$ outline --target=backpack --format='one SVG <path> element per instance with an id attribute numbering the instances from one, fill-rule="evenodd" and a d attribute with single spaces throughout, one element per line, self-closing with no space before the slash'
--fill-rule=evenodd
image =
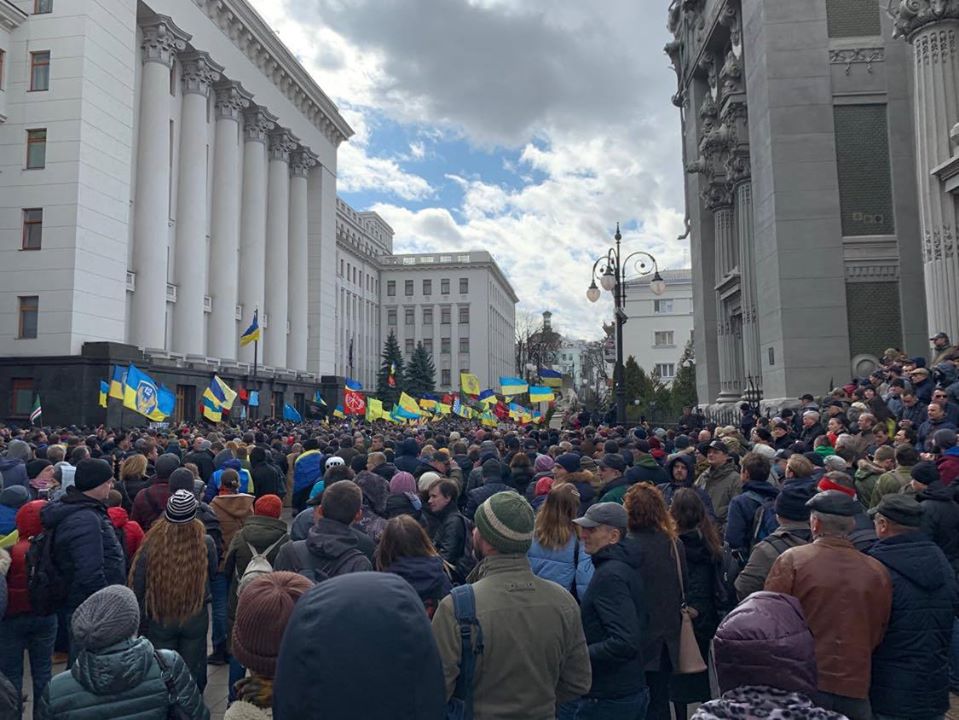
<path id="1" fill-rule="evenodd" d="M 25 561 L 28 593 L 32 611 L 35 615 L 46 616 L 53 614 L 65 605 L 69 592 L 68 580 L 57 565 L 54 556 L 55 531 L 49 530 L 31 538 Z"/>
<path id="2" fill-rule="evenodd" d="M 775 498 L 765 498 L 752 491 L 745 491 L 744 495 L 758 501 L 759 505 L 753 515 L 752 530 L 750 536 L 749 551 L 751 552 L 757 543 L 772 534 L 778 527 L 775 511 Z"/>
<path id="3" fill-rule="evenodd" d="M 288 535 L 284 534 L 262 552 L 258 552 L 254 546 L 248 542 L 246 543 L 252 555 L 251 559 L 244 569 L 242 574 L 239 578 L 237 591 L 239 595 L 247 584 L 258 577 L 273 572 L 273 568 L 271 563 L 267 557 L 271 552 L 285 541 L 289 539 Z"/>
<path id="4" fill-rule="evenodd" d="M 476 616 L 475 595 L 471 585 L 460 585 L 452 589 L 451 594 L 455 617 L 460 630 L 461 646 L 460 669 L 453 695 L 448 701 L 446 720 L 473 720 L 473 680 L 476 661 L 476 656 L 483 653 L 484 647 L 482 628 Z M 476 634 L 475 648 L 472 642 L 474 627 Z"/>
<path id="5" fill-rule="evenodd" d="M 466 583 L 466 579 L 475 567 L 477 563 L 475 556 L 472 535 L 473 526 L 471 522 L 467 517 L 460 515 L 464 525 L 465 534 L 463 555 L 453 564 L 452 578 L 453 583 L 458 585 Z"/>
<path id="6" fill-rule="evenodd" d="M 317 561 L 309 550 L 305 541 L 300 545 L 293 548 L 299 556 L 298 560 L 301 567 L 299 573 L 317 584 L 338 576 L 349 561 L 364 555 L 358 548 L 351 548 L 333 561 Z"/>

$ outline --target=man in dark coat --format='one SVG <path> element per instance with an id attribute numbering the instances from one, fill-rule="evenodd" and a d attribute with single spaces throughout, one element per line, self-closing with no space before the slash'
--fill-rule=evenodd
<path id="1" fill-rule="evenodd" d="M 501 463 L 493 458 L 484 462 L 482 466 L 483 485 L 468 492 L 466 505 L 463 512 L 466 517 L 472 520 L 478 507 L 489 497 L 499 492 L 515 490 L 502 481 L 502 470 Z"/>
<path id="2" fill-rule="evenodd" d="M 403 471 L 416 475 L 418 470 L 421 470 L 421 464 L 418 458 L 419 451 L 419 447 L 415 439 L 411 438 L 406 438 L 399 443 L 396 449 L 394 463 L 397 469 Z"/>
<path id="3" fill-rule="evenodd" d="M 467 520 L 460 513 L 457 505 L 458 487 L 455 481 L 447 478 L 441 480 L 429 489 L 428 510 L 437 522 L 431 538 L 435 549 L 445 561 L 453 565 L 463 557 L 466 547 Z"/>
<path id="4" fill-rule="evenodd" d="M 742 493 L 733 498 L 730 503 L 725 534 L 725 541 L 733 551 L 740 553 L 743 558 L 747 558 L 756 541 L 760 540 L 773 533 L 778 525 L 775 520 L 774 503 L 779 491 L 767 481 L 771 471 L 770 461 L 757 453 L 750 452 L 744 457 L 741 464 Z M 757 517 L 761 507 L 769 509 Z"/>
<path id="5" fill-rule="evenodd" d="M 674 493 L 681 488 L 690 488 L 701 498 L 711 519 L 715 519 L 711 498 L 707 492 L 694 484 L 695 474 L 695 459 L 690 453 L 680 453 L 672 456 L 667 462 L 665 469 L 668 481 L 657 486 L 662 493 L 668 508 L 671 504 Z"/>
<path id="6" fill-rule="evenodd" d="M 286 490 L 285 476 L 283 476 L 278 468 L 269 461 L 267 450 L 261 447 L 254 447 L 250 454 L 251 472 L 255 497 L 258 499 L 266 494 L 272 494 L 284 497 Z"/>
<path id="7" fill-rule="evenodd" d="M 651 447 L 648 440 L 639 439 L 634 442 L 635 456 L 633 466 L 626 471 L 625 475 L 631 484 L 638 482 L 645 482 L 649 484 L 659 485 L 668 481 L 666 473 L 656 460 L 650 453 Z"/>
<path id="8" fill-rule="evenodd" d="M 917 464 L 911 470 L 911 486 L 916 492 L 916 498 L 922 507 L 923 513 L 920 527 L 927 537 L 939 546 L 954 569 L 959 573 L 959 506 L 956 502 L 956 486 L 946 486 L 941 483 L 937 466 L 932 462 L 923 461 Z"/>
<path id="9" fill-rule="evenodd" d="M 157 518 L 163 514 L 171 492 L 169 486 L 169 478 L 176 469 L 180 467 L 180 459 L 174 454 L 165 454 L 158 457 L 156 464 L 156 475 L 149 485 L 138 493 L 134 499 L 131 519 L 139 523 L 144 530 L 148 531 Z"/>
<path id="10" fill-rule="evenodd" d="M 623 506 L 614 502 L 591 505 L 585 516 L 573 521 L 580 526 L 584 549 L 591 557 L 595 571 L 582 600 L 581 615 L 588 648 L 592 672 L 591 690 L 575 703 L 585 717 L 624 717 L 628 707 L 630 717 L 644 717 L 649 698 L 643 669 L 644 663 L 641 650 L 647 633 L 648 614 L 643 580 L 639 570 L 642 564 L 639 542 L 634 537 L 627 537 L 628 514 Z"/>
<path id="11" fill-rule="evenodd" d="M 198 436 L 194 441 L 193 446 L 193 451 L 185 457 L 184 463 L 192 463 L 196 465 L 201 478 L 204 483 L 207 483 L 215 470 L 214 463 L 214 456 L 211 450 L 211 445 L 210 441 Z"/>
<path id="12" fill-rule="evenodd" d="M 949 708 L 949 658 L 957 598 L 957 586 L 954 572 L 941 550 L 920 531 L 923 508 L 912 496 L 901 494 L 891 494 L 883 497 L 879 505 L 871 510 L 879 540 L 867 553 L 885 565 L 892 579 L 893 599 L 889 624 L 883 640 L 873 653 L 870 699 L 876 718 L 911 718 L 915 720 L 929 720 L 942 717 Z"/>

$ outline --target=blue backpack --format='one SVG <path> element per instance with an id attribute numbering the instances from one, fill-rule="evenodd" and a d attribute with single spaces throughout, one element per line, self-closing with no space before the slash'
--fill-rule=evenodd
<path id="1" fill-rule="evenodd" d="M 742 493 L 760 503 L 754 513 L 750 537 L 749 552 L 758 543 L 773 533 L 778 527 L 775 510 L 775 499 L 763 497 L 757 493 L 750 490 Z"/>
<path id="2" fill-rule="evenodd" d="M 482 629 L 476 617 L 475 596 L 472 585 L 460 585 L 452 589 L 451 593 L 455 616 L 460 629 L 461 649 L 460 670 L 453 696 L 448 702 L 446 720 L 473 720 L 473 682 L 477 655 L 481 655 L 484 650 Z M 476 639 L 475 648 L 472 641 L 474 626 L 476 630 Z"/>

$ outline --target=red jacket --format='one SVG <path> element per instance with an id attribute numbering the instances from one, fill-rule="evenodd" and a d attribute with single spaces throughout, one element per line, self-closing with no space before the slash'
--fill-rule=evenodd
<path id="1" fill-rule="evenodd" d="M 138 522 L 144 531 L 148 531 L 153 523 L 163 514 L 170 495 L 169 483 L 165 481 L 155 481 L 145 488 L 138 492 L 133 502 L 131 517 L 134 521 Z"/>
<path id="2" fill-rule="evenodd" d="M 949 449 L 936 460 L 941 482 L 945 485 L 950 485 L 959 481 L 959 451 L 954 451 L 954 449 Z"/>
<path id="3" fill-rule="evenodd" d="M 114 527 L 122 531 L 125 543 L 124 550 L 129 563 L 133 558 L 143 541 L 145 534 L 139 523 L 130 519 L 125 509 L 119 506 L 107 508 L 107 513 Z"/>
<path id="4" fill-rule="evenodd" d="M 32 612 L 27 585 L 26 557 L 30 547 L 30 539 L 44 530 L 40 518 L 40 511 L 47 502 L 43 500 L 35 500 L 27 503 L 18 510 L 16 517 L 16 522 L 20 540 L 10 549 L 11 563 L 7 576 L 8 596 L 8 604 L 5 617 L 24 614 Z"/>

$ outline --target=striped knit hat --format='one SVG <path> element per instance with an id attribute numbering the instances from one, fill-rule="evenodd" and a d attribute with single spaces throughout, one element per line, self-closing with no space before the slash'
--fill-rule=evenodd
<path id="1" fill-rule="evenodd" d="M 480 505 L 474 517 L 475 525 L 482 538 L 500 552 L 506 554 L 527 554 L 532 542 L 534 526 L 534 513 L 529 503 L 515 491 L 503 491 L 493 495 Z"/>
<path id="2" fill-rule="evenodd" d="M 186 490 L 178 490 L 169 497 L 165 512 L 165 517 L 167 521 L 177 524 L 188 523 L 195 519 L 198 507 L 198 503 L 196 497 L 190 492 Z"/>

